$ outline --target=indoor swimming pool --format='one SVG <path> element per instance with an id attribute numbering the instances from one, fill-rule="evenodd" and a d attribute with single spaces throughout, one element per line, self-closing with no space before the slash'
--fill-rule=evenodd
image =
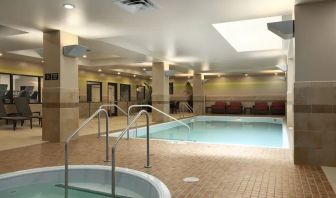
<path id="1" fill-rule="evenodd" d="M 246 117 L 224 116 L 198 116 L 182 120 L 181 120 L 190 127 L 190 132 L 187 127 L 176 122 L 171 122 L 150 126 L 150 138 L 154 139 L 176 141 L 181 141 L 220 144 L 244 145 L 253 146 L 279 148 L 288 148 L 288 140 L 287 133 L 283 124 L 282 118 L 262 117 Z M 130 131 L 130 137 L 137 138 L 146 138 L 146 127 L 135 130 L 136 129 Z"/>

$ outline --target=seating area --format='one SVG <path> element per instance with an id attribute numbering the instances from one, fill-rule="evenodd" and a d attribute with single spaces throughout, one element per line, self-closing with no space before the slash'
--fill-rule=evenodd
<path id="1" fill-rule="evenodd" d="M 30 123 L 30 128 L 32 128 L 33 119 L 38 119 L 38 123 L 42 128 L 42 117 L 40 112 L 32 112 L 29 103 L 28 99 L 25 97 L 16 97 L 18 98 L 14 98 L 14 103 L 16 108 L 16 112 L 14 113 L 7 113 L 5 106 L 4 100 L 0 99 L 0 120 L 5 120 L 7 125 L 8 124 L 12 124 L 13 126 L 13 130 L 16 130 L 18 120 L 21 124 L 22 127 L 25 121 L 29 121 Z"/>
<path id="2" fill-rule="evenodd" d="M 284 101 L 273 101 L 269 104 L 268 102 L 264 101 L 256 101 L 252 107 L 250 106 L 243 106 L 242 102 L 240 101 L 232 101 L 228 102 L 222 101 L 217 101 L 210 107 L 206 107 L 208 108 L 206 109 L 211 108 L 211 113 L 216 114 L 241 114 L 245 113 L 246 115 L 247 111 L 245 110 L 250 110 L 250 114 L 259 115 L 284 115 L 286 114 L 285 103 Z"/>

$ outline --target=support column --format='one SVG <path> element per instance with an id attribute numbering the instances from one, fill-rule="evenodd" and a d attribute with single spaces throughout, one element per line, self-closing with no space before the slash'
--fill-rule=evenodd
<path id="1" fill-rule="evenodd" d="M 167 63 L 161 62 L 155 62 L 153 63 L 152 74 L 153 77 L 152 82 L 152 89 L 153 87 L 152 96 L 152 105 L 155 107 L 168 114 L 170 113 L 169 110 L 169 77 L 165 75 L 165 71 L 169 71 L 169 66 Z M 152 118 L 153 122 L 162 122 L 169 121 L 169 118 L 153 110 L 152 114 Z"/>
<path id="2" fill-rule="evenodd" d="M 78 77 L 78 68 L 77 59 L 63 56 L 63 46 L 69 45 L 78 44 L 78 38 L 77 36 L 60 31 L 52 31 L 50 32 L 45 32 L 43 36 L 44 58 L 44 74 L 58 74 L 58 79 L 50 80 L 44 79 L 44 86 L 42 91 L 43 95 L 43 103 L 42 107 L 43 117 L 42 139 L 45 141 L 54 142 L 63 142 L 71 132 L 78 128 L 79 122 L 79 100 Z"/>
<path id="3" fill-rule="evenodd" d="M 193 106 L 194 114 L 199 115 L 201 115 L 205 113 L 204 98 L 204 92 L 203 79 L 203 75 L 201 74 L 196 74 L 194 75 L 193 86 Z"/>
<path id="4" fill-rule="evenodd" d="M 297 164 L 306 164 L 322 166 L 336 166 L 336 74 L 336 66 L 335 68 L 336 57 L 333 52 L 336 50 L 336 45 L 335 41 L 336 29 L 335 25 L 336 21 L 336 1 L 322 1 L 317 3 L 301 4 L 295 6 L 295 73 L 294 96 L 294 162 Z"/>

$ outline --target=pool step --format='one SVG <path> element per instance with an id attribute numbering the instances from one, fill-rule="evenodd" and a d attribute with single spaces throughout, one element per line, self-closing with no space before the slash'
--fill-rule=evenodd
<path id="1" fill-rule="evenodd" d="M 69 184 L 68 189 L 78 191 L 89 193 L 93 194 L 98 195 L 109 197 L 111 197 L 111 194 L 109 193 L 98 191 L 90 189 L 83 188 L 74 186 L 70 186 Z M 116 195 L 116 198 L 133 198 L 131 197 L 120 195 Z M 65 185 L 63 184 L 56 184 L 55 187 L 64 188 L 65 188 Z"/>

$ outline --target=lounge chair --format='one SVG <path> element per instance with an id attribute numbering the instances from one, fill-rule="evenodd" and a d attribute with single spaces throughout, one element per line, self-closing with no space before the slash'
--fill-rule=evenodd
<path id="1" fill-rule="evenodd" d="M 28 99 L 24 97 L 16 97 L 18 98 L 14 98 L 14 102 L 16 106 L 17 112 L 22 116 L 28 117 L 34 119 L 38 119 L 39 123 L 39 124 L 42 128 L 42 117 L 40 113 L 41 112 L 32 112 L 30 107 L 29 104 Z"/>
<path id="2" fill-rule="evenodd" d="M 215 104 L 211 106 L 211 112 L 215 114 L 224 114 L 226 110 L 226 103 L 222 101 L 217 101 L 219 102 L 215 102 Z"/>
<path id="3" fill-rule="evenodd" d="M 285 102 L 281 101 L 275 101 L 277 102 L 272 102 L 271 106 L 270 110 L 271 108 L 271 114 L 280 115 L 285 115 Z"/>
<path id="4" fill-rule="evenodd" d="M 17 121 L 21 121 L 21 126 L 22 126 L 24 121 L 27 120 L 31 121 L 30 122 L 30 126 L 32 129 L 32 118 L 28 117 L 21 116 L 16 114 L 7 114 L 6 110 L 4 106 L 3 100 L 0 100 L 0 120 L 5 120 L 7 124 L 10 120 L 13 124 L 13 130 L 17 129 L 16 128 Z"/>
<path id="5" fill-rule="evenodd" d="M 231 101 L 229 105 L 227 107 L 226 112 L 230 114 L 242 114 L 242 111 L 243 107 L 241 102 L 239 101 Z"/>
<path id="6" fill-rule="evenodd" d="M 255 104 L 252 109 L 253 114 L 269 114 L 269 107 L 267 103 L 268 102 L 264 102 L 260 101 L 259 102 L 255 102 Z"/>

